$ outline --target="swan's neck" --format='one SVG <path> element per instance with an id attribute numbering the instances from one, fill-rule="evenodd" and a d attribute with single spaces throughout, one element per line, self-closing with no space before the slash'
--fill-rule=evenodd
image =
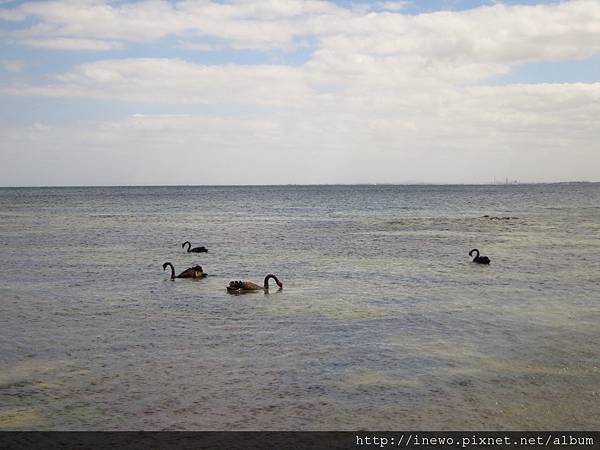
<path id="1" fill-rule="evenodd" d="M 267 275 L 264 280 L 264 289 L 267 290 L 269 289 L 269 284 L 268 286 L 269 280 L 269 279 L 273 278 L 279 287 L 283 286 L 282 285 L 281 283 L 277 278 L 277 277 L 271 274 L 269 275 Z"/>

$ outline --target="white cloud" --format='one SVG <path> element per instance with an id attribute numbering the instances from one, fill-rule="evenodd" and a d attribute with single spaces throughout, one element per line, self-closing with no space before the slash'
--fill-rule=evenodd
<path id="1" fill-rule="evenodd" d="M 224 44 L 239 49 L 293 48 L 309 37 L 324 41 L 319 47 L 332 51 L 394 55 L 418 54 L 425 58 L 437 58 L 449 61 L 474 60 L 485 62 L 512 64 L 526 61 L 586 57 L 600 49 L 600 3 L 595 0 L 574 0 L 558 4 L 530 6 L 506 6 L 501 4 L 458 12 L 441 12 L 411 16 L 401 14 L 403 2 L 377 2 L 371 5 L 389 10 L 381 13 L 345 9 L 326 1 L 275 0 L 261 1 L 239 0 L 226 3 L 185 1 L 173 2 L 147 0 L 131 3 L 116 3 L 98 1 L 53 0 L 55 1 L 23 3 L 13 8 L 0 8 L 0 18 L 17 21 L 29 18 L 37 20 L 36 24 L 12 33 L 12 37 L 25 44 L 50 39 L 84 39 L 103 42 L 109 35 L 111 40 L 123 43 L 156 41 L 170 35 L 182 38 L 206 36 L 222 40 Z"/>
<path id="2" fill-rule="evenodd" d="M 67 97 L 108 100 L 117 108 L 121 101 L 139 105 L 140 113 L 129 118 L 79 126 L 3 130 L 0 157 L 7 155 L 26 168 L 25 156 L 16 156 L 14 149 L 29 147 L 40 161 L 50 160 L 54 149 L 64 149 L 71 161 L 95 161 L 115 176 L 128 176 L 125 169 L 135 163 L 133 182 L 161 183 L 151 173 L 178 173 L 166 183 L 216 183 L 224 179 L 242 183 L 363 182 L 415 180 L 454 181 L 488 181 L 495 172 L 524 180 L 561 179 L 560 167 L 583 178 L 594 178 L 592 167 L 600 165 L 597 143 L 600 139 L 600 83 L 484 86 L 478 83 L 527 62 L 584 58 L 600 51 L 600 1 L 577 0 L 551 5 L 523 6 L 498 5 L 457 12 L 442 12 L 412 16 L 402 14 L 402 2 L 379 2 L 380 11 L 349 10 L 321 1 L 168 2 L 105 3 L 98 0 L 85 3 L 60 1 L 22 4 L 2 13 L 8 21 L 31 16 L 40 22 L 10 35 L 23 44 L 62 48 L 98 50 L 176 35 L 180 47 L 202 50 L 295 48 L 309 38 L 315 47 L 308 61 L 301 65 L 265 64 L 200 64 L 179 59 L 126 57 L 88 62 L 45 78 L 42 84 L 2 84 L 0 91 L 3 95 Z M 213 116 L 184 114 L 146 114 L 145 106 L 154 111 L 165 105 L 177 113 L 177 105 L 198 105 L 219 112 Z M 198 180 L 198 170 L 176 171 L 182 159 L 190 167 L 208 167 Z M 540 160 L 548 170 L 540 173 L 531 170 Z M 259 175 L 243 168 L 256 166 L 266 170 Z M 0 180 L 14 176 L 5 169 Z"/>
<path id="3" fill-rule="evenodd" d="M 216 104 L 220 103 L 265 106 L 277 106 L 304 103 L 311 94 L 312 88 L 304 77 L 304 72 L 295 68 L 275 65 L 235 65 L 211 66 L 190 63 L 182 60 L 162 59 L 123 59 L 121 60 L 107 60 L 84 64 L 67 73 L 57 76 L 54 82 L 43 86 L 5 87 L 0 92 L 11 95 L 77 96 L 146 103 L 189 104 Z"/>
<path id="4" fill-rule="evenodd" d="M 186 1 L 174 2 L 151 0 L 123 4 L 93 0 L 82 1 L 65 0 L 25 3 L 14 8 L 0 9 L 0 19 L 18 21 L 31 18 L 39 22 L 13 34 L 25 44 L 32 38 L 45 39 L 57 37 L 102 40 L 107 36 L 128 43 L 139 43 L 158 40 L 170 35 L 210 36 L 224 39 L 234 48 L 287 48 L 293 45 L 294 38 L 307 33 L 305 22 L 309 17 L 344 11 L 329 2 L 306 0 L 286 0 L 254 1 L 240 0 L 230 3 Z"/>
<path id="5" fill-rule="evenodd" d="M 24 44 L 34 47 L 50 49 L 73 50 L 92 50 L 96 51 L 103 50 L 115 50 L 124 48 L 124 45 L 121 43 L 102 40 L 65 38 L 49 38 L 45 39 L 28 39 L 21 41 Z"/>
<path id="6" fill-rule="evenodd" d="M 211 115 L 167 115 L 137 114 L 127 119 L 73 127 L 37 126 L 1 130 L 4 139 L 0 143 L 0 184 L 16 184 L 19 172 L 26 170 L 39 184 L 60 184 L 68 171 L 70 182 L 78 184 L 121 182 L 135 183 L 302 183 L 371 182 L 416 180 L 446 182 L 474 181 L 487 182 L 493 174 L 530 181 L 567 180 L 574 172 L 580 178 L 596 178 L 600 155 L 596 148 L 600 133 L 595 123 L 599 113 L 600 85 L 558 85 L 481 88 L 443 93 L 435 107 L 431 101 L 426 107 L 389 114 L 386 109 L 397 110 L 386 102 L 362 114 L 360 104 L 343 103 L 337 109 L 305 108 L 298 114 L 292 110 L 218 118 Z M 47 171 L 63 160 L 63 167 Z M 57 160 L 56 147 L 62 150 Z M 74 175 L 68 167 L 77 167 Z"/>

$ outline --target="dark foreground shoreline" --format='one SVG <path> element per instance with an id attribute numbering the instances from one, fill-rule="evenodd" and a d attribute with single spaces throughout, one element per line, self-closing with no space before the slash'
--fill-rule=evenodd
<path id="1" fill-rule="evenodd" d="M 564 447 L 594 449 L 600 448 L 600 432 L 562 431 L 509 431 L 501 432 L 445 431 L 407 431 L 311 432 L 187 432 L 163 431 L 161 432 L 0 432 L 0 447 L 7 450 L 20 449 L 67 449 L 71 450 L 96 449 L 202 449 L 298 449 L 353 449 L 398 447 L 423 449 L 428 448 L 444 449 L 457 448 L 463 449 L 482 448 L 526 448 L 531 449 Z"/>

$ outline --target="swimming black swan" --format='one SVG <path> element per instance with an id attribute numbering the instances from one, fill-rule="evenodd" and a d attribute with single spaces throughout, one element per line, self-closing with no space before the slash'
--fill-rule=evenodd
<path id="1" fill-rule="evenodd" d="M 187 241 L 182 244 L 182 248 L 186 246 L 184 245 L 188 245 L 187 251 L 188 253 L 192 252 L 199 253 L 208 252 L 208 250 L 207 248 L 203 246 L 199 247 L 191 248 L 191 243 L 188 241 Z"/>
<path id="2" fill-rule="evenodd" d="M 171 279 L 180 278 L 203 278 L 207 275 L 203 271 L 202 267 L 198 265 L 187 269 L 175 277 L 175 270 L 171 262 L 165 262 L 163 265 L 163 270 L 166 270 L 167 266 L 171 268 Z"/>
<path id="3" fill-rule="evenodd" d="M 480 256 L 480 253 L 478 249 L 474 249 L 469 252 L 469 256 L 473 256 L 474 255 L 471 254 L 476 253 L 475 257 L 474 257 L 473 262 L 481 264 L 490 264 L 490 259 L 486 256 Z"/>
<path id="4" fill-rule="evenodd" d="M 227 289 L 230 292 L 239 292 L 256 291 L 260 290 L 269 291 L 269 279 L 274 279 L 279 288 L 282 289 L 283 285 L 281 281 L 273 274 L 270 274 L 265 277 L 264 282 L 264 286 L 260 286 L 254 283 L 245 281 L 231 281 Z"/>

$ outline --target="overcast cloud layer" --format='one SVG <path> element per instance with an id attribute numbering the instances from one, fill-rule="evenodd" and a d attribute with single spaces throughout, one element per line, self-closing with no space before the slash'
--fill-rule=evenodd
<path id="1" fill-rule="evenodd" d="M 415 12 L 408 1 L 353 3 L 351 8 L 327 1 L 263 0 L 157 2 L 74 1 L 0 2 L 0 87 L 1 105 L 0 185 L 177 184 L 237 184 L 395 182 L 488 182 L 495 177 L 532 181 L 600 180 L 600 73 L 594 81 L 576 82 L 578 71 L 596 62 L 600 52 L 600 0 L 583 0 L 523 5 L 488 2 L 460 11 Z M 533 82 L 506 82 L 518 69 L 559 65 L 567 74 L 563 82 L 546 82 L 543 73 Z"/>

